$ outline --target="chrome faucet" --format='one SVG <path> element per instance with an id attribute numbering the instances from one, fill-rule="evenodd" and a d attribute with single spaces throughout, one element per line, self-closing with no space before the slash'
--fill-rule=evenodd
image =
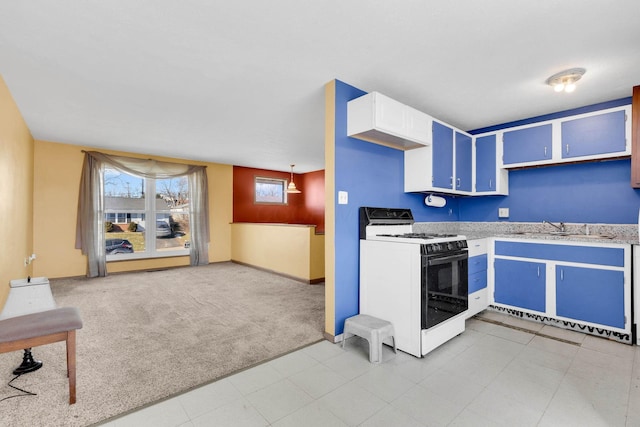
<path id="1" fill-rule="evenodd" d="M 545 223 L 550 225 L 555 228 L 559 231 L 561 232 L 565 232 L 566 231 L 565 226 L 566 225 L 562 222 L 559 223 L 559 225 L 557 225 L 551 222 L 544 220 L 542 221 L 543 225 Z"/>

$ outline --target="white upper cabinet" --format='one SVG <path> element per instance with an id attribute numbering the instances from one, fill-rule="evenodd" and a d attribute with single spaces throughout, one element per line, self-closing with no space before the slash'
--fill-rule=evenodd
<path id="1" fill-rule="evenodd" d="M 377 92 L 372 92 L 348 102 L 347 109 L 347 134 L 352 137 L 402 150 L 406 150 L 425 146 L 430 144 L 432 117 L 413 108 L 403 104 Z"/>

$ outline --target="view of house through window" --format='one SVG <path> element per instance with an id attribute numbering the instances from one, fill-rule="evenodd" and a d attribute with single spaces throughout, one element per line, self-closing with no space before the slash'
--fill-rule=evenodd
<path id="1" fill-rule="evenodd" d="M 187 176 L 168 179 L 149 179 L 127 174 L 113 169 L 105 169 L 104 176 L 105 236 L 107 260 L 181 255 L 189 253 L 190 241 L 189 200 L 189 188 Z"/>
<path id="2" fill-rule="evenodd" d="M 255 177 L 255 203 L 276 204 L 287 204 L 287 199 L 286 194 L 287 181 L 283 179 L 268 178 L 260 177 Z"/>

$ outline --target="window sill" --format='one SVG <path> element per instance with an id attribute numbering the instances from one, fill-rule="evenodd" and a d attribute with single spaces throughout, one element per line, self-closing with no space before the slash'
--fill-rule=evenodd
<path id="1" fill-rule="evenodd" d="M 154 254 L 142 253 L 123 254 L 111 255 L 106 255 L 106 262 L 113 262 L 124 261 L 137 260 L 150 259 L 165 258 L 174 257 L 189 256 L 191 251 L 182 249 L 180 250 L 175 250 L 158 252 Z"/>

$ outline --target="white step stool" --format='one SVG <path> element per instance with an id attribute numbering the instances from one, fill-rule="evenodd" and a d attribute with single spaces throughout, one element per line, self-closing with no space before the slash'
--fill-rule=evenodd
<path id="1" fill-rule="evenodd" d="M 384 340 L 390 337 L 393 341 L 393 348 L 395 353 L 397 353 L 394 334 L 394 327 L 390 322 L 364 314 L 360 314 L 349 318 L 345 320 L 342 344 L 342 348 L 344 348 L 344 344 L 347 338 L 354 335 L 364 338 L 369 342 L 369 358 L 371 363 L 378 363 L 382 361 L 382 345 Z"/>

